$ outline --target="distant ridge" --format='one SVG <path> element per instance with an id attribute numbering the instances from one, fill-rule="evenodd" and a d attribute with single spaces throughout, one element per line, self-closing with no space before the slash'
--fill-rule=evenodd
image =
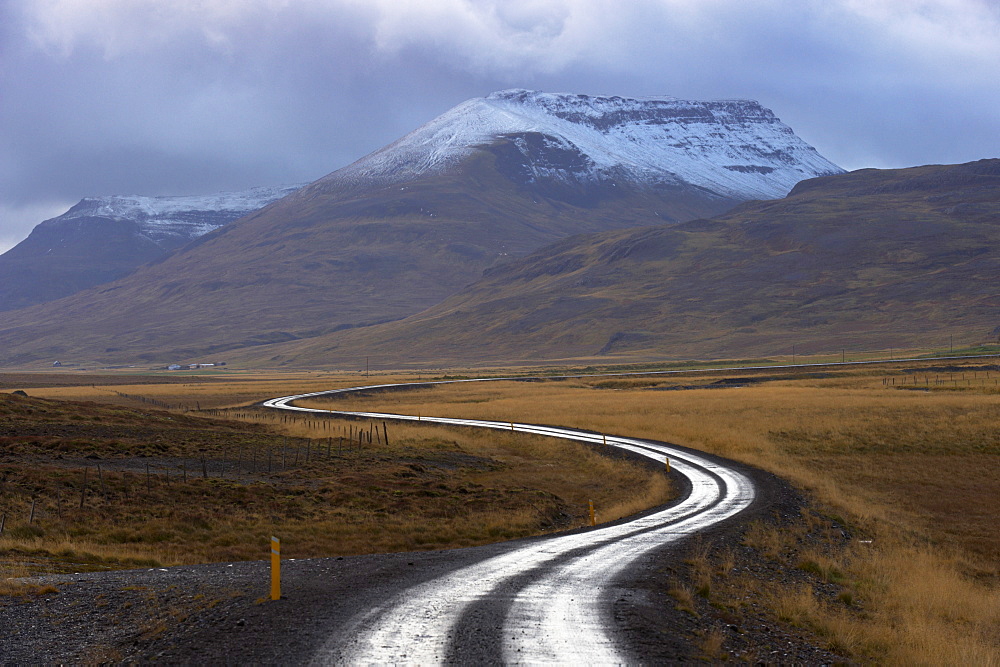
<path id="1" fill-rule="evenodd" d="M 26 239 L 0 256 L 0 311 L 11 310 L 57 299 L 127 275 L 141 265 L 160 258 L 176 248 L 295 191 L 302 185 L 253 188 L 245 191 L 196 196 L 173 196 L 151 197 L 132 195 L 85 198 L 62 215 L 45 221 L 35 227 Z"/>

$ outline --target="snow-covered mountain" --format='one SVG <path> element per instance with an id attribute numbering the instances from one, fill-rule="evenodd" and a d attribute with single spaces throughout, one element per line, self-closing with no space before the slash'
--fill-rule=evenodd
<path id="1" fill-rule="evenodd" d="M 83 289 L 122 277 L 140 265 L 157 259 L 193 240 L 296 191 L 301 185 L 254 188 L 246 191 L 197 196 L 175 196 L 151 197 L 132 195 L 85 198 L 62 215 L 38 224 L 26 239 L 0 256 L 0 311 L 16 309 L 63 297 Z"/>
<path id="2" fill-rule="evenodd" d="M 136 224 L 138 233 L 156 244 L 169 249 L 192 240 L 294 192 L 305 184 L 287 186 L 257 187 L 244 191 L 195 196 L 168 196 L 152 197 L 132 195 L 85 198 L 62 215 L 41 224 L 47 226 L 64 226 L 68 221 L 95 218 L 128 221 Z"/>
<path id="3" fill-rule="evenodd" d="M 580 183 L 622 180 L 629 182 L 671 186 L 695 186 L 732 200 L 771 199 L 784 196 L 802 179 L 844 172 L 793 133 L 774 113 L 752 100 L 732 100 L 702 102 L 663 98 L 631 98 L 545 93 L 515 88 L 468 100 L 407 135 L 330 176 L 344 183 L 363 184 L 401 182 L 456 166 L 476 150 L 509 139 L 529 159 L 529 169 L 520 173 L 524 180 L 551 179 Z"/>
<path id="4" fill-rule="evenodd" d="M 44 305 L 5 314 L 0 325 L 0 360 L 65 359 L 171 361 L 227 350 L 305 338 L 405 318 L 442 302 L 492 269 L 547 246 L 557 248 L 570 237 L 632 227 L 673 225 L 718 215 L 749 199 L 781 197 L 801 179 L 842 171 L 794 135 L 772 112 L 750 101 L 699 102 L 557 94 L 512 89 L 465 102 L 391 144 L 165 256 L 154 239 L 187 219 L 177 208 L 130 199 L 88 203 L 57 225 L 39 225 L 38 254 L 62 247 L 62 267 L 78 263 L 69 255 L 103 252 L 103 270 L 118 256 L 136 257 L 149 250 L 159 254 L 123 278 Z M 101 247 L 84 247 L 97 234 L 79 234 L 74 244 L 64 232 L 75 224 L 103 226 Z M 570 318 L 580 304 L 555 302 L 546 316 Z M 589 261 L 580 256 L 567 258 L 566 270 Z M 121 217 L 127 208 L 142 220 Z M 514 300 L 503 307 L 518 310 Z"/>

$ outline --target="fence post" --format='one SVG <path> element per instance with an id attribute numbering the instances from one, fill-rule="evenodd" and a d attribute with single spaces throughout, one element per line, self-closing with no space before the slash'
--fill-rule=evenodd
<path id="1" fill-rule="evenodd" d="M 87 474 L 89 468 L 85 467 L 84 471 L 80 502 L 80 510 L 84 507 L 85 498 L 87 487 Z"/>

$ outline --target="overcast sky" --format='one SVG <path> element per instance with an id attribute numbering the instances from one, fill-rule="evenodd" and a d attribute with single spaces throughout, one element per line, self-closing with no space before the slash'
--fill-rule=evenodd
<path id="1" fill-rule="evenodd" d="M 111 194 L 197 194 L 314 180 L 388 143 L 462 101 L 503 88 L 692 99 L 752 98 L 767 106 L 824 155 L 847 169 L 961 162 L 1000 155 L 1000 0 L 0 0 L 0 252 L 20 241 L 40 220 L 58 215 L 84 196 Z"/>

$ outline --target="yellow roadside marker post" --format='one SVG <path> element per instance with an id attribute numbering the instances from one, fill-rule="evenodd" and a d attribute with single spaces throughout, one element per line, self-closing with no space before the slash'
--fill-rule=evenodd
<path id="1" fill-rule="evenodd" d="M 271 600 L 279 600 L 281 596 L 280 575 L 280 542 L 279 538 L 272 536 L 271 539 Z"/>
<path id="2" fill-rule="evenodd" d="M 596 523 L 596 517 L 593 500 L 589 500 L 589 511 L 590 525 L 595 527 Z"/>
<path id="3" fill-rule="evenodd" d="M 665 468 L 667 473 L 671 472 L 670 471 L 670 463 L 669 458 L 665 457 Z"/>

